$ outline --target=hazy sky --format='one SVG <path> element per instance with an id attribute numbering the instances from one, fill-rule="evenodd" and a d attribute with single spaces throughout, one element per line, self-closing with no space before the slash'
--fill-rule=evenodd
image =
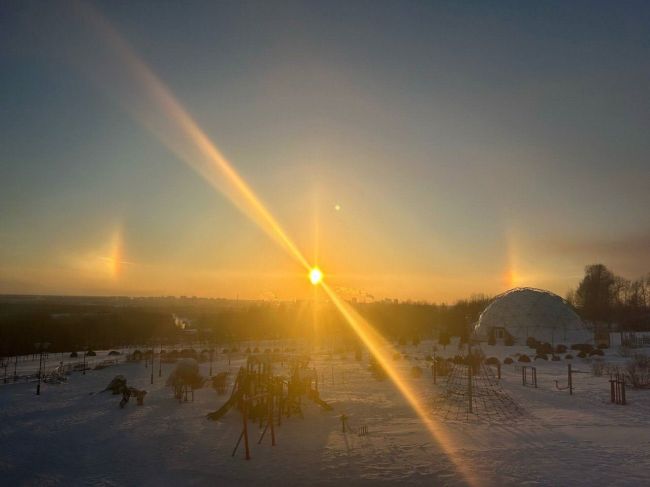
<path id="1" fill-rule="evenodd" d="M 98 11 L 179 100 L 271 211 L 311 262 L 317 260 L 331 284 L 345 295 L 447 301 L 479 292 L 494 294 L 520 284 L 541 287 L 563 294 L 579 280 L 586 264 L 601 262 L 629 278 L 650 272 L 650 5 L 646 2 L 323 2 L 110 2 L 95 2 Z M 175 294 L 253 298 L 301 298 L 312 292 L 303 270 L 250 220 L 178 157 L 147 123 L 157 118 L 117 57 L 111 55 L 84 8 L 65 2 L 1 2 L 0 7 L 0 293 Z"/>

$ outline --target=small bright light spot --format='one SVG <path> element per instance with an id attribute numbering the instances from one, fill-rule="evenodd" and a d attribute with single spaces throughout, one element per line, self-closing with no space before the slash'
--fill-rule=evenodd
<path id="1" fill-rule="evenodd" d="M 309 274 L 309 278 L 312 284 L 315 285 L 319 284 L 321 282 L 323 275 L 321 271 L 316 267 L 311 270 Z"/>
<path id="2" fill-rule="evenodd" d="M 338 204 L 337 203 L 334 207 L 335 211 L 339 211 L 341 210 L 341 206 Z"/>

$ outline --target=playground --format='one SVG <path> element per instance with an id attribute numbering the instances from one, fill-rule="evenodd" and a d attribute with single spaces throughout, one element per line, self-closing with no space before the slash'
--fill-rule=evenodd
<path id="1" fill-rule="evenodd" d="M 426 340 L 418 345 L 397 346 L 394 362 L 435 421 L 444 445 L 432 437 L 391 382 L 375 372 L 367 352 L 323 347 L 310 349 L 284 343 L 242 344 L 237 352 L 224 354 L 221 347 L 211 361 L 199 361 L 198 373 L 203 379 L 202 387 L 189 387 L 179 396 L 179 385 L 167 383 L 180 362 L 161 359 L 157 352 L 152 361 L 124 359 L 108 366 L 70 373 L 65 381 L 41 383 L 41 395 L 35 395 L 36 383 L 29 380 L 0 386 L 1 476 L 8 485 L 169 485 L 192 484 L 251 485 L 263 477 L 268 485 L 375 485 L 380 484 L 457 486 L 462 485 L 639 485 L 647 483 L 650 470 L 650 402 L 647 390 L 627 388 L 623 406 L 617 386 L 607 374 L 593 375 L 590 359 L 504 363 L 506 357 L 518 352 L 511 347 L 484 346 L 484 354 L 497 358 L 501 366 L 483 364 L 475 368 L 456 359 L 459 350 L 454 342 L 443 349 Z M 147 392 L 141 404 L 133 399 L 120 408 L 120 396 L 103 391 L 118 374 L 126 378 L 128 389 Z M 435 349 L 436 359 L 449 364 L 445 372 L 439 366 L 435 382 L 429 357 Z M 467 417 L 468 386 L 472 392 L 472 419 Z M 612 363 L 622 359 L 609 349 L 605 357 Z M 568 361 L 572 368 L 572 391 L 568 390 Z M 97 351 L 97 364 L 106 359 L 108 351 Z M 259 350 L 280 349 L 274 357 Z M 28 362 L 17 365 L 28 372 Z"/>

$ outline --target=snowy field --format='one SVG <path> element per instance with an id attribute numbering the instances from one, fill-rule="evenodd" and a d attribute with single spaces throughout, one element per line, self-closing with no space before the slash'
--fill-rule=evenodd
<path id="1" fill-rule="evenodd" d="M 0 387 L 0 484 L 9 486 L 78 485 L 322 485 L 500 485 L 581 486 L 650 484 L 650 391 L 627 390 L 628 406 L 610 404 L 608 376 L 593 377 L 588 360 L 573 359 L 575 395 L 556 389 L 555 380 L 566 385 L 567 362 L 536 361 L 539 388 L 523 387 L 518 365 L 503 365 L 501 386 L 524 408 L 524 416 L 506 424 L 438 422 L 438 429 L 446 439 L 444 448 L 431 435 L 390 381 L 377 381 L 368 370 L 368 356 L 357 362 L 352 352 L 334 355 L 323 350 L 311 352 L 312 366 L 318 370 L 321 397 L 335 408 L 329 412 L 305 400 L 302 417 L 285 418 L 276 430 L 277 444 L 274 448 L 268 435 L 259 446 L 257 425 L 251 429 L 251 460 L 246 461 L 241 446 L 233 458 L 231 454 L 241 430 L 241 416 L 233 409 L 218 423 L 205 418 L 227 400 L 228 394 L 220 396 L 209 386 L 195 392 L 194 402 L 178 403 L 163 382 L 175 365 L 163 364 L 161 379 L 156 358 L 153 386 L 144 363 L 124 363 L 99 370 L 72 373 L 65 384 L 43 384 L 41 396 L 35 396 L 35 383 L 6 384 Z M 425 369 L 422 377 L 408 380 L 434 419 L 434 401 L 445 385 L 442 377 L 435 386 L 424 357 L 431 353 L 431 343 L 424 342 L 417 346 L 399 347 L 405 356 L 393 363 L 407 376 L 415 364 Z M 123 410 L 118 407 L 120 397 L 101 392 L 116 374 L 125 374 L 130 385 L 149 391 L 142 407 L 131 401 Z M 246 361 L 243 353 L 231 357 L 231 363 L 220 353 L 213 365 L 213 373 L 230 370 L 231 383 L 239 366 Z M 351 427 L 368 426 L 368 436 L 342 432 L 340 414 L 348 415 Z M 525 349 L 483 346 L 485 355 L 503 357 Z M 453 345 L 438 354 L 453 356 L 457 351 Z M 608 351 L 607 361 L 621 361 L 614 351 Z M 200 372 L 208 377 L 209 363 L 202 363 Z M 49 369 L 60 360 L 50 355 Z"/>

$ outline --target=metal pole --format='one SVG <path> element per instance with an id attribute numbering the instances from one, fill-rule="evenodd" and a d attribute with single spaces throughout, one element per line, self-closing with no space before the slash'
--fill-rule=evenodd
<path id="1" fill-rule="evenodd" d="M 39 355 L 39 364 L 38 379 L 36 395 L 40 395 L 41 375 L 42 354 L 42 350 L 41 353 Z"/>
<path id="2" fill-rule="evenodd" d="M 160 352 L 159 363 L 159 367 L 158 376 L 161 377 L 162 373 L 162 344 L 160 344 Z"/>
<path id="3" fill-rule="evenodd" d="M 153 384 L 154 382 L 154 349 L 152 344 L 151 355 L 152 360 L 151 363 L 151 372 L 150 383 Z"/>

